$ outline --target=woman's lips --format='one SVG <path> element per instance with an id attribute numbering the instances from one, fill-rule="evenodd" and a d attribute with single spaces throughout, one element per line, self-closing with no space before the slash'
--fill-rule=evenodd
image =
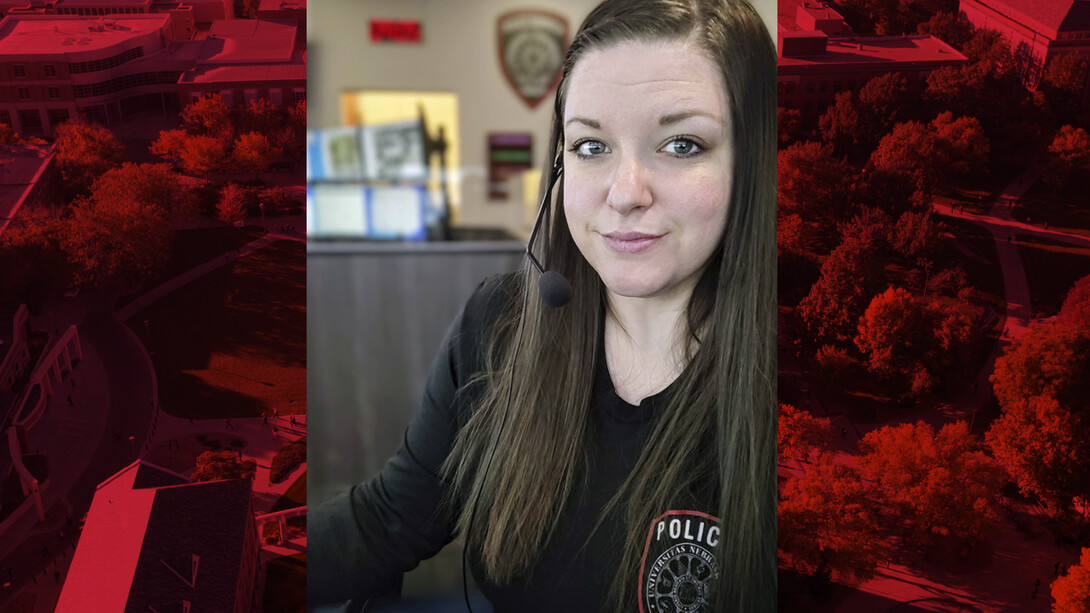
<path id="1" fill-rule="evenodd" d="M 645 251 L 653 246 L 662 236 L 635 232 L 617 232 L 602 235 L 604 241 L 609 249 L 618 253 L 633 254 Z"/>

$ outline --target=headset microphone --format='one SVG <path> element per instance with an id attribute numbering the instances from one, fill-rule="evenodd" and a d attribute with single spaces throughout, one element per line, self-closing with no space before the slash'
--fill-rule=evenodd
<path id="1" fill-rule="evenodd" d="M 545 271 L 540 263 L 532 253 L 534 243 L 542 222 L 550 194 L 563 171 L 559 156 L 558 156 L 551 171 L 548 184 L 543 196 L 533 228 L 526 249 L 526 255 L 530 262 L 540 275 L 538 286 L 539 292 L 544 302 L 550 307 L 559 308 L 564 306 L 570 301 L 572 292 L 570 282 L 562 275 L 554 271 Z"/>

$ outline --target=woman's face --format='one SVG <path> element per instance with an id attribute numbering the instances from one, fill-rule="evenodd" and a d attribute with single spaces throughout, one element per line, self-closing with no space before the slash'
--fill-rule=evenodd
<path id="1" fill-rule="evenodd" d="M 733 177 L 732 129 L 723 78 L 715 64 L 697 49 L 679 42 L 628 42 L 585 53 L 570 74 L 564 112 L 564 207 L 568 226 L 575 243 L 613 295 L 629 297 L 668 297 L 687 299 L 724 232 Z"/>

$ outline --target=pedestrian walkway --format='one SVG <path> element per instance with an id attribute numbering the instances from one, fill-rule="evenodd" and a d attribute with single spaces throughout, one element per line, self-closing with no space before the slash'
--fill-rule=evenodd
<path id="1" fill-rule="evenodd" d="M 268 234 L 221 256 L 216 257 L 181 274 L 152 289 L 126 305 L 118 311 L 118 321 L 125 321 L 159 299 L 190 282 L 231 262 L 247 256 L 267 245 L 281 239 L 277 234 Z"/>
<path id="2" fill-rule="evenodd" d="M 269 479 L 272 458 L 286 445 L 306 435 L 306 414 L 295 414 L 297 425 L 291 426 L 290 415 L 269 419 L 267 424 L 263 423 L 263 418 L 232 418 L 230 429 L 226 425 L 226 419 L 190 419 L 176 417 L 163 413 L 149 446 L 153 447 L 190 434 L 201 434 L 226 440 L 237 438 L 244 440 L 247 444 L 242 450 L 243 459 L 256 461 L 256 472 L 254 482 L 254 512 L 258 514 L 266 513 L 306 469 L 305 463 L 294 470 L 279 483 L 271 483 Z"/>

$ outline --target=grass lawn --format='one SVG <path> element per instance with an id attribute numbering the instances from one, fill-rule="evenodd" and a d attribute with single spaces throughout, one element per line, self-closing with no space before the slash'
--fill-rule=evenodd
<path id="1" fill-rule="evenodd" d="M 1057 313 L 1064 298 L 1076 281 L 1090 274 L 1090 249 L 1080 247 L 1052 240 L 1028 236 L 1015 236 L 1019 254 L 1025 268 L 1030 291 L 1034 316 L 1040 315 L 1049 316 Z"/>
<path id="2" fill-rule="evenodd" d="M 160 404 L 170 415 L 199 418 L 253 417 L 276 408 L 281 415 L 306 412 L 305 245 L 294 241 L 279 241 L 185 285 L 131 318 L 127 324 L 149 345 L 158 378 Z M 142 321 L 150 321 L 146 331 Z"/>
<path id="3" fill-rule="evenodd" d="M 1085 190 L 1073 189 L 1054 193 L 1051 187 L 1038 180 L 1013 209 L 1013 216 L 1018 220 L 1042 228 L 1047 221 L 1049 229 L 1090 236 L 1090 209 L 1086 205 Z M 1083 177 L 1073 179 L 1073 185 L 1090 185 L 1090 179 L 1083 170 Z"/>
<path id="4" fill-rule="evenodd" d="M 932 198 L 934 202 L 946 206 L 962 206 L 966 211 L 981 214 L 987 213 L 991 208 L 997 197 L 1009 181 L 1008 177 L 998 178 L 990 175 L 983 178 L 966 178 L 955 184 L 942 186 Z"/>
<path id="5" fill-rule="evenodd" d="M 224 225 L 222 226 L 173 231 L 172 238 L 171 256 L 163 271 L 145 283 L 139 292 L 119 297 L 116 304 L 118 308 L 137 298 L 143 293 L 197 266 L 257 239 L 265 234 L 265 230 L 257 226 L 246 226 L 240 229 Z"/>
<path id="6" fill-rule="evenodd" d="M 264 613 L 306 613 L 306 553 L 300 553 L 295 555 L 276 558 L 269 561 L 266 568 L 265 591 L 263 598 Z"/>

